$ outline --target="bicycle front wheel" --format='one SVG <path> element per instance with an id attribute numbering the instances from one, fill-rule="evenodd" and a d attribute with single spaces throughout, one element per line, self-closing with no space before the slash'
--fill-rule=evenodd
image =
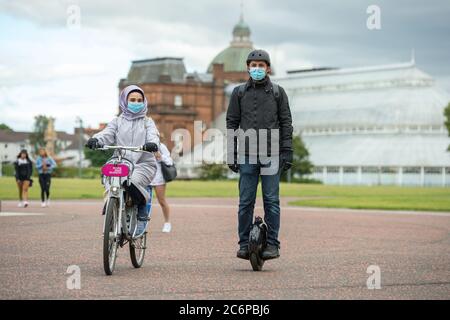
<path id="1" fill-rule="evenodd" d="M 143 264 L 145 253 L 147 242 L 147 232 L 145 232 L 142 236 L 138 238 L 131 241 L 130 240 L 129 246 L 130 252 L 130 256 L 132 264 L 135 268 L 140 268 Z"/>
<path id="2" fill-rule="evenodd" d="M 118 200 L 115 198 L 110 198 L 108 201 L 105 219 L 103 235 L 103 262 L 104 270 L 107 275 L 112 275 L 115 265 L 119 240 L 116 233 L 118 220 L 118 213 L 119 207 Z"/>

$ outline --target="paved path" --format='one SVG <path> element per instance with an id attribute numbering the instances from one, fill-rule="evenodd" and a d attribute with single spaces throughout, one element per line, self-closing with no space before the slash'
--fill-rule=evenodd
<path id="1" fill-rule="evenodd" d="M 150 228 L 150 245 L 142 269 L 134 269 L 131 265 L 127 247 L 120 249 L 115 274 L 105 277 L 102 266 L 102 218 L 99 213 L 103 203 L 97 200 L 75 201 L 53 201 L 50 208 L 40 208 L 39 202 L 32 202 L 29 208 L 19 209 L 13 201 L 3 201 L 0 216 L 0 299 L 45 299 L 49 298 L 70 299 L 261 299 L 450 299 L 450 213 L 363 211 L 336 209 L 321 209 L 288 207 L 283 198 L 281 232 L 281 259 L 266 262 L 263 272 L 252 272 L 249 262 L 235 258 L 237 243 L 236 199 L 171 199 L 173 232 L 167 235 L 161 232 L 163 221 L 160 207 L 155 205 Z M 370 265 L 378 265 L 381 271 L 381 290 L 368 290 L 366 284 L 369 274 L 365 272 Z M 71 265 L 79 266 L 81 273 L 81 290 L 67 290 L 67 268 Z M 261 202 L 257 204 L 256 213 L 262 214 Z"/>

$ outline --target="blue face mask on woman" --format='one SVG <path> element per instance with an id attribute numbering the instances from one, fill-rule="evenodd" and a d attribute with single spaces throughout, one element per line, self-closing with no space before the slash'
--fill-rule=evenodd
<path id="1" fill-rule="evenodd" d="M 127 107 L 132 113 L 137 113 L 143 110 L 144 108 L 144 103 L 142 102 L 128 102 Z"/>
<path id="2" fill-rule="evenodd" d="M 249 69 L 249 73 L 252 79 L 256 81 L 259 81 L 264 79 L 266 75 L 266 70 L 263 68 L 254 67 Z"/>

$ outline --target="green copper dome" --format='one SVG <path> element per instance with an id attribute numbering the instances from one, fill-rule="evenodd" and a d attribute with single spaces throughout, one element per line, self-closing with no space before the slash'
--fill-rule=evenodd
<path id="1" fill-rule="evenodd" d="M 250 37 L 251 32 L 249 26 L 241 19 L 237 25 L 233 28 L 233 36 L 236 37 Z"/>
<path id="2" fill-rule="evenodd" d="M 244 21 L 242 15 L 239 23 L 234 26 L 233 31 L 233 39 L 230 44 L 230 46 L 220 52 L 211 62 L 208 67 L 207 72 L 212 74 L 213 64 L 217 63 L 224 64 L 224 72 L 247 72 L 246 61 L 249 53 L 254 49 L 250 37 L 251 32 L 249 27 Z"/>

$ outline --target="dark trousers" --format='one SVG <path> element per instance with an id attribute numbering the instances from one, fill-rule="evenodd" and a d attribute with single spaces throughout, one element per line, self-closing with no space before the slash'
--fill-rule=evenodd
<path id="1" fill-rule="evenodd" d="M 50 173 L 41 173 L 43 174 L 39 174 L 39 182 L 41 190 L 41 201 L 43 202 L 47 199 L 48 201 L 50 193 L 51 175 Z"/>
<path id="2" fill-rule="evenodd" d="M 276 161 L 268 162 L 263 162 L 259 159 L 252 164 L 247 157 L 244 163 L 239 165 L 239 171 L 240 175 L 239 182 L 239 200 L 238 223 L 239 243 L 240 247 L 248 245 L 250 229 L 253 222 L 253 216 L 257 190 L 259 179 L 261 178 L 262 189 L 264 208 L 264 219 L 268 229 L 268 234 L 267 243 L 274 245 L 279 246 L 278 236 L 280 225 L 279 186 L 281 170 L 278 169 L 278 157 Z"/>
<path id="3" fill-rule="evenodd" d="M 148 214 L 146 208 L 147 204 L 145 200 L 145 198 L 135 185 L 132 182 L 129 187 L 127 186 L 126 182 L 124 182 L 124 186 L 127 192 L 129 193 L 134 205 L 138 205 L 138 212 L 137 216 L 138 220 L 142 220 L 143 221 L 147 220 Z"/>

